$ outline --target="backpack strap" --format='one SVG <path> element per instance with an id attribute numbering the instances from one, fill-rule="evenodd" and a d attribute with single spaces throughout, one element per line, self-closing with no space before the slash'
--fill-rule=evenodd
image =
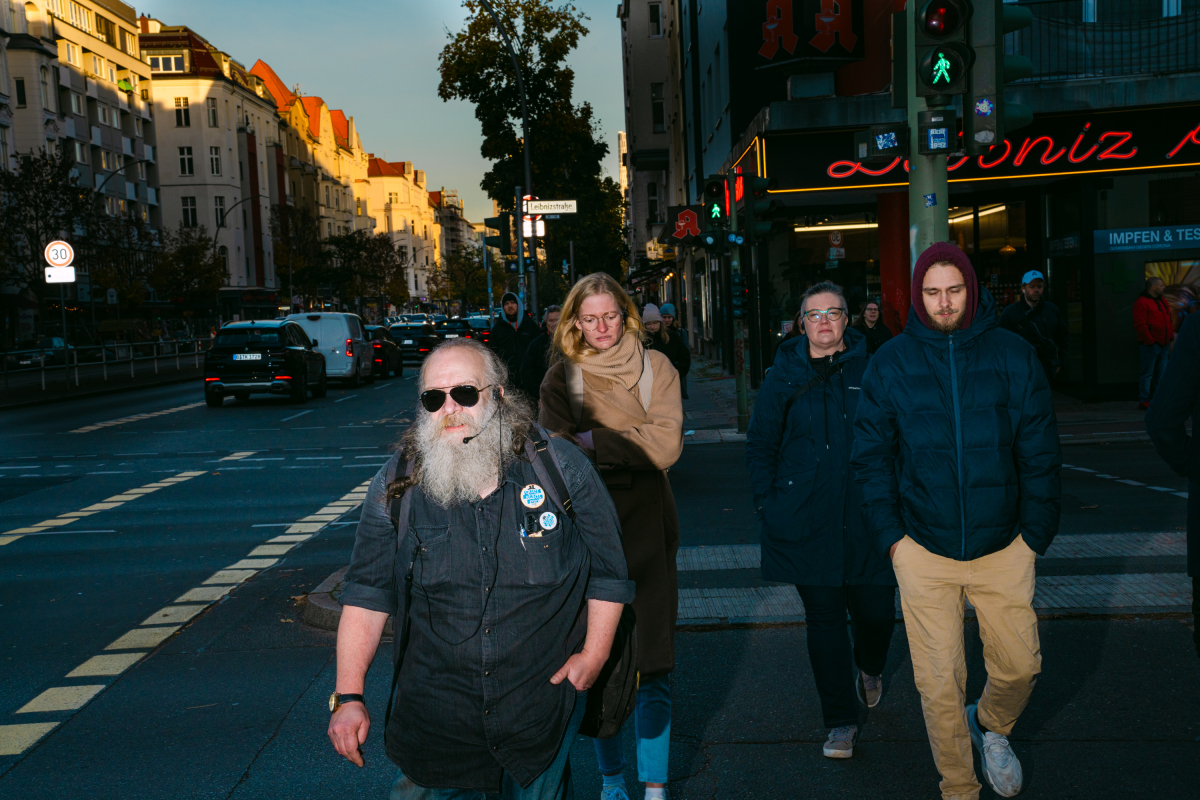
<path id="1" fill-rule="evenodd" d="M 533 425 L 526 439 L 525 450 L 538 478 L 549 490 L 553 498 L 573 522 L 577 518 L 568 489 L 562 475 L 561 466 L 550 444 L 550 433 L 539 425 Z"/>
<path id="2" fill-rule="evenodd" d="M 395 620 L 394 624 L 399 623 L 401 628 L 398 635 L 397 646 L 397 655 L 383 723 L 385 743 L 386 747 L 387 725 L 390 718 L 399 677 L 404 656 L 409 640 L 410 624 L 411 591 L 414 567 L 419 547 L 414 546 L 409 561 L 402 590 L 404 594 L 403 620 Z M 402 547 L 407 535 L 412 492 L 411 487 L 402 495 L 392 499 L 389 505 L 389 513 L 397 530 L 396 549 L 396 558 L 402 557 Z M 410 477 L 414 469 L 414 461 L 407 461 L 404 466 L 404 476 Z"/>
<path id="3" fill-rule="evenodd" d="M 787 421 L 792 407 L 799 398 L 810 390 L 825 380 L 820 376 L 816 376 L 796 389 L 788 399 L 785 404 L 784 410 L 782 418 L 786 430 Z M 841 369 L 840 362 L 837 369 L 839 373 Z"/>

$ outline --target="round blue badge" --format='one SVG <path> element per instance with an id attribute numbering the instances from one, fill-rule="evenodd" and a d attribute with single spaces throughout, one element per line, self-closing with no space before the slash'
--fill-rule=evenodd
<path id="1" fill-rule="evenodd" d="M 545 497 L 545 492 L 541 487 L 535 484 L 531 484 L 524 487 L 521 491 L 521 500 L 524 506 L 528 508 L 535 508 L 539 507 L 544 503 Z"/>
<path id="2" fill-rule="evenodd" d="M 557 518 L 555 514 L 549 511 L 541 514 L 539 520 L 540 525 L 543 530 L 553 530 L 557 524 Z"/>

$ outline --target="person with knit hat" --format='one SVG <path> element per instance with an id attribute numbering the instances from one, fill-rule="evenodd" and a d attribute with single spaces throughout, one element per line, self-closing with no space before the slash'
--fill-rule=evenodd
<path id="1" fill-rule="evenodd" d="M 666 355 L 680 375 L 681 397 L 688 400 L 685 380 L 691 364 L 691 353 L 677 332 L 669 326 L 661 309 L 652 304 L 647 304 L 643 310 L 642 321 L 651 338 L 650 348 Z M 667 304 L 662 308 L 669 308 L 674 311 L 673 305 Z"/>
<path id="2" fill-rule="evenodd" d="M 890 556 L 897 578 L 917 688 L 944 800 L 977 800 L 981 787 L 973 767 L 972 744 L 980 751 L 986 779 L 998 795 L 1011 798 L 1023 788 L 1023 770 L 1007 738 L 1029 700 L 1042 664 L 1033 602 L 1036 554 L 1045 554 L 1059 526 L 1061 453 L 1050 389 L 1034 349 L 1018 335 L 998 326 L 994 297 L 980 286 L 968 256 L 952 244 L 938 242 L 920 255 L 913 272 L 912 308 L 905 330 L 872 358 L 862 381 L 852 462 L 863 493 L 867 529 L 880 553 Z M 963 624 L 966 601 L 975 607 L 988 679 L 977 703 L 966 706 L 966 665 Z"/>
<path id="3" fill-rule="evenodd" d="M 538 337 L 540 331 L 538 326 L 527 312 L 522 311 L 517 294 L 507 291 L 502 297 L 501 304 L 503 311 L 502 317 L 496 319 L 492 327 L 489 345 L 505 363 L 511 376 L 517 376 L 526 352 L 531 342 Z"/>

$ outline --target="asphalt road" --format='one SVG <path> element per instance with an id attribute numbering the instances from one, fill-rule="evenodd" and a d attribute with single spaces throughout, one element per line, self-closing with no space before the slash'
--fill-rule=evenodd
<path id="1" fill-rule="evenodd" d="M 385 797 L 395 769 L 384 758 L 378 729 L 368 741 L 366 770 L 338 760 L 325 738 L 326 700 L 334 684 L 333 635 L 301 624 L 299 601 L 350 556 L 356 491 L 384 460 L 417 401 L 410 374 L 300 405 L 265 398 L 208 409 L 195 383 L 0 413 L 0 605 L 0 798 L 274 798 Z M 885 677 L 889 692 L 869 720 L 854 759 L 837 764 L 819 756 L 823 732 L 801 627 L 680 632 L 671 766 L 673 797 L 937 797 L 937 789 L 902 628 L 898 627 Z M 1024 798 L 1193 797 L 1200 750 L 1200 712 L 1188 618 L 1098 618 L 1042 621 L 1045 670 L 1031 705 L 1012 736 L 1028 777 Z M 1178 532 L 1185 524 L 1185 483 L 1160 464 L 1147 443 L 1065 447 L 1065 461 L 1084 470 L 1064 470 L 1063 533 Z M 690 445 L 672 472 L 685 546 L 757 543 L 740 444 Z M 1178 555 L 1054 566 L 1061 571 L 1182 572 L 1183 558 Z M 681 573 L 681 586 L 750 586 L 759 581 L 753 569 Z M 599 795 L 590 741 L 580 739 L 573 749 L 578 798 Z M 381 717 L 390 670 L 383 647 L 368 681 L 370 708 Z M 978 635 L 968 626 L 972 694 L 980 689 L 983 673 Z M 161 619 L 168 608 L 194 609 L 189 620 Z"/>

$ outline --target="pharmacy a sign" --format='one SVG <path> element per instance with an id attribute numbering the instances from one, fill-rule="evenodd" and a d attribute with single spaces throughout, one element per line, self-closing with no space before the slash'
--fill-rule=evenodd
<path id="1" fill-rule="evenodd" d="M 1195 225 L 1147 227 L 1100 230 L 1094 231 L 1094 251 L 1098 254 L 1104 253 L 1170 250 L 1200 248 L 1200 226 Z"/>

